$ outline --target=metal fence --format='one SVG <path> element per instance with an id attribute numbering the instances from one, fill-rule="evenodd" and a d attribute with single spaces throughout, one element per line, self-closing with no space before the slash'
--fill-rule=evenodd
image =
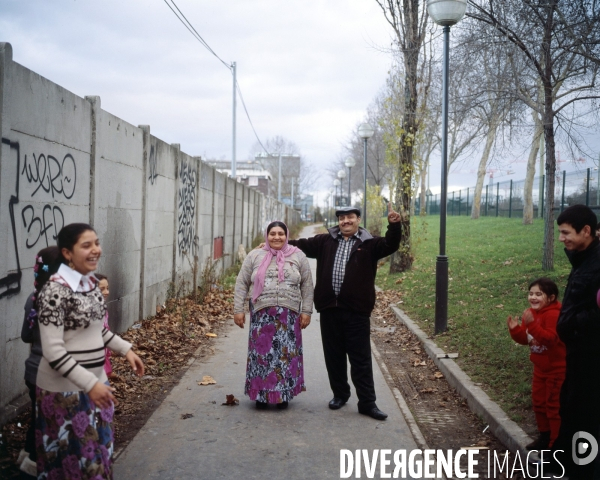
<path id="1" fill-rule="evenodd" d="M 557 212 L 561 212 L 570 205 L 584 204 L 595 210 L 600 210 L 600 177 L 599 170 L 588 169 L 575 172 L 562 172 L 557 175 L 555 185 L 555 201 L 553 209 Z M 483 187 L 480 204 L 480 216 L 498 216 L 519 218 L 523 216 L 525 180 L 515 181 L 509 180 L 488 184 Z M 464 189 L 447 193 L 447 216 L 470 216 L 472 209 L 475 193 L 475 186 Z M 534 213 L 534 217 L 542 217 L 545 207 L 545 176 L 534 178 L 532 191 Z M 441 194 L 427 195 L 425 207 L 427 214 L 440 214 Z M 415 203 L 415 214 L 420 214 L 421 210 L 420 200 L 418 197 Z"/>

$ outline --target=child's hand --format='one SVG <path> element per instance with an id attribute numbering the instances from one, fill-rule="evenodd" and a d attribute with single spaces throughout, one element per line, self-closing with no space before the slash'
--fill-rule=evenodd
<path id="1" fill-rule="evenodd" d="M 533 323 L 534 319 L 532 312 L 528 309 L 523 312 L 523 324 L 526 325 Z"/>
<path id="2" fill-rule="evenodd" d="M 519 325 L 519 317 L 514 317 L 508 316 L 507 321 L 508 328 L 511 330 L 515 328 Z"/>

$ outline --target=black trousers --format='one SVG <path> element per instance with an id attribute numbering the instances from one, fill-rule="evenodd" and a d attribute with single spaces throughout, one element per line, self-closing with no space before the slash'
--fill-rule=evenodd
<path id="1" fill-rule="evenodd" d="M 347 358 L 349 359 L 351 378 L 357 393 L 359 410 L 369 409 L 375 406 L 376 400 L 373 377 L 370 337 L 370 316 L 359 314 L 349 310 L 338 308 L 331 308 L 320 311 L 320 328 L 326 366 L 330 384 L 334 396 L 347 401 L 351 394 L 347 376 Z"/>

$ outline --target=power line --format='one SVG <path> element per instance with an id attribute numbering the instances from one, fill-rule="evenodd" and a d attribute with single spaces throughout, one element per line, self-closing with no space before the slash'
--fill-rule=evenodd
<path id="1" fill-rule="evenodd" d="M 236 88 L 238 92 L 245 112 L 251 127 L 258 142 L 263 149 L 267 154 L 269 154 L 268 150 L 265 147 L 258 136 L 251 119 L 244 100 L 239 84 L 236 80 Z"/>
<path id="2" fill-rule="evenodd" d="M 168 2 L 167 0 L 163 0 L 179 20 L 197 40 L 225 66 L 232 72 L 233 67 L 221 59 L 201 36 L 185 16 L 173 0 L 170 1 L 180 14 L 178 14 Z M 236 79 L 236 89 L 239 94 L 244 110 L 254 134 L 259 144 L 268 155 L 269 153 L 261 141 L 255 129 L 246 106 L 239 84 Z"/>
<path id="3" fill-rule="evenodd" d="M 180 21 L 205 48 L 211 53 L 226 67 L 231 71 L 231 66 L 221 59 L 208 44 L 196 30 L 191 23 L 187 19 L 183 13 L 175 3 L 174 0 L 171 0 L 171 2 L 175 7 L 179 13 L 179 14 L 170 5 L 167 0 L 163 0 L 175 15 Z M 179 15 L 181 13 L 181 18 Z"/>

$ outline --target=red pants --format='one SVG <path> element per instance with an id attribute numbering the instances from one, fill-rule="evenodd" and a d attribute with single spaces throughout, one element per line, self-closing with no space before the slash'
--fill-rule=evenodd
<path id="1" fill-rule="evenodd" d="M 538 368 L 534 368 L 532 387 L 532 401 L 539 432 L 550 431 L 550 446 L 552 446 L 559 433 L 561 419 L 559 413 L 560 402 L 559 401 L 561 387 L 565 376 L 565 372 L 553 373 L 540 372 Z"/>

